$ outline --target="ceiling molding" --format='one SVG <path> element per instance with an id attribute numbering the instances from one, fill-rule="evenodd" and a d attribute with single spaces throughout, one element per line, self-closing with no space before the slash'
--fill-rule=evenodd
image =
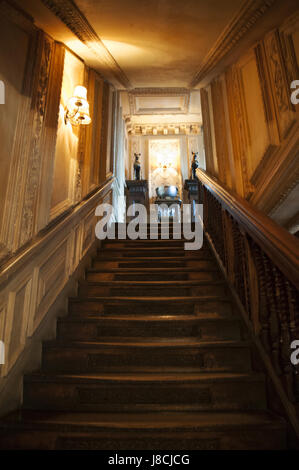
<path id="1" fill-rule="evenodd" d="M 200 68 L 192 80 L 189 86 L 192 88 L 198 85 L 198 83 L 204 79 L 206 75 L 212 71 L 212 70 L 224 56 L 228 54 L 253 27 L 256 23 L 270 8 L 275 2 L 275 0 L 245 0 L 244 4 L 218 38 L 216 42 L 203 61 Z"/>
<path id="2" fill-rule="evenodd" d="M 112 71 L 113 75 L 122 86 L 127 89 L 132 88 L 131 82 L 98 36 L 85 17 L 72 0 L 41 0 L 43 4 L 57 16 L 80 40 L 85 45 L 95 54 L 100 63 L 105 67 L 107 67 Z"/>
<path id="3" fill-rule="evenodd" d="M 189 112 L 190 96 L 190 90 L 183 88 L 135 88 L 129 92 L 128 96 L 129 100 L 130 112 L 133 115 L 160 114 L 186 114 Z M 173 99 L 173 106 L 146 107 L 144 103 L 144 107 L 140 107 L 143 98 L 157 98 L 157 97 L 161 98 L 161 103 L 163 98 L 167 99 L 170 105 L 171 103 L 171 99 Z M 181 103 L 176 99 L 181 97 Z"/>
<path id="4" fill-rule="evenodd" d="M 166 135 L 172 136 L 175 135 L 199 135 L 201 132 L 201 125 L 197 122 L 179 122 L 175 124 L 164 123 L 162 122 L 158 124 L 149 123 L 147 124 L 132 124 L 129 122 L 127 122 L 127 128 L 128 134 L 132 136 L 153 135 L 159 135 L 157 136 Z"/>

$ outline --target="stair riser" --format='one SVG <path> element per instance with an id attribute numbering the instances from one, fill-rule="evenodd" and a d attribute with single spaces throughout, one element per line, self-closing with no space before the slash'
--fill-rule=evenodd
<path id="1" fill-rule="evenodd" d="M 169 302 L 153 302 L 149 301 L 139 302 L 133 302 L 127 301 L 123 303 L 101 303 L 95 300 L 91 301 L 82 300 L 81 302 L 70 302 L 70 308 L 72 313 L 116 314 L 122 314 L 120 315 L 131 314 L 141 315 L 148 314 L 157 315 L 166 314 L 172 315 L 179 314 L 199 314 L 203 313 L 216 312 L 220 315 L 226 316 L 232 314 L 232 308 L 230 303 L 216 300 L 199 302 L 195 305 L 191 303 Z"/>
<path id="2" fill-rule="evenodd" d="M 114 383 L 92 384 L 84 383 L 78 384 L 44 382 L 40 383 L 33 382 L 24 384 L 24 409 L 64 410 L 81 411 L 108 411 L 119 412 L 126 411 L 175 410 L 181 406 L 185 409 L 195 410 L 224 410 L 257 409 L 265 409 L 265 388 L 263 383 L 253 381 L 249 382 L 222 382 L 202 384 L 196 384 L 184 383 L 183 378 L 180 384 L 118 384 Z"/>
<path id="3" fill-rule="evenodd" d="M 215 371 L 246 372 L 250 370 L 250 349 L 238 347 L 232 349 L 224 348 L 211 348 L 207 349 L 187 348 L 163 348 L 159 351 L 160 348 L 131 348 L 111 347 L 107 345 L 97 349 L 93 350 L 58 348 L 44 348 L 43 355 L 43 372 L 66 373 L 96 373 L 104 371 L 108 372 L 112 367 L 116 367 L 118 371 L 125 371 L 126 367 L 161 367 L 165 368 L 170 367 L 195 367 L 204 371 Z"/>
<path id="4" fill-rule="evenodd" d="M 166 249 L 170 248 L 175 249 L 184 249 L 184 245 L 185 241 L 179 240 L 169 240 L 171 241 L 165 240 L 140 240 L 134 241 L 128 239 L 124 241 L 106 241 L 103 246 L 103 249 L 110 249 L 123 251 L 121 250 L 130 248 L 128 249 L 138 248 L 136 249 L 145 248 L 150 248 L 148 249 L 156 248 L 160 248 L 162 247 Z M 204 244 L 205 248 L 208 245 Z"/>
<path id="5" fill-rule="evenodd" d="M 64 322 L 62 321 L 58 323 L 58 338 L 64 341 L 70 340 L 77 341 L 95 341 L 103 340 L 107 337 L 113 338 L 134 337 L 141 339 L 144 338 L 176 338 L 187 337 L 196 338 L 204 340 L 240 340 L 240 328 L 238 322 L 227 322 L 215 321 L 199 322 L 197 321 L 177 322 L 173 319 L 168 322 L 164 321 L 150 321 L 142 322 L 112 320 L 101 320 L 92 322 Z"/>
<path id="6" fill-rule="evenodd" d="M 91 285 L 81 285 L 79 289 L 79 295 L 85 297 L 108 296 L 114 297 L 115 296 L 122 296 L 126 297 L 130 296 L 139 297 L 148 296 L 161 297 L 195 296 L 199 296 L 203 295 L 208 296 L 215 295 L 224 296 L 227 292 L 225 287 L 220 285 L 209 285 L 188 287 L 174 286 L 169 287 L 165 286 L 158 287 L 146 286 L 134 286 L 134 282 L 132 286 L 122 287 L 97 286 Z"/>
<path id="7" fill-rule="evenodd" d="M 11 433 L 6 430 L 0 441 L 0 449 L 11 450 L 19 449 L 64 450 L 109 450 L 113 451 L 126 450 L 176 450 L 180 451 L 185 450 L 278 450 L 285 449 L 285 433 L 283 428 L 269 427 L 264 428 L 253 427 L 242 429 L 230 427 L 222 431 L 208 431 L 200 432 L 195 429 L 183 432 L 164 430 L 132 430 L 128 429 L 124 431 L 118 430 L 105 429 L 100 432 L 73 433 L 60 431 L 56 432 L 27 430 Z"/>
<path id="8" fill-rule="evenodd" d="M 214 260 L 202 260 L 184 259 L 180 260 L 176 259 L 170 260 L 148 259 L 150 260 L 142 260 L 138 261 L 128 260 L 107 261 L 103 260 L 93 260 L 93 268 L 100 269 L 130 268 L 140 268 L 138 269 L 147 268 L 179 268 L 190 267 L 198 269 L 196 270 L 209 269 L 215 269 L 216 267 Z"/>
<path id="9" fill-rule="evenodd" d="M 178 273 L 174 272 L 164 273 L 148 273 L 144 272 L 132 273 L 127 272 L 125 273 L 117 273 L 119 274 L 100 272 L 87 272 L 86 276 L 86 280 L 95 282 L 106 281 L 165 281 L 166 278 L 173 281 L 204 280 L 209 280 L 211 281 L 220 279 L 220 274 L 216 271 L 208 271 L 198 272 L 194 272 L 186 273 Z"/>

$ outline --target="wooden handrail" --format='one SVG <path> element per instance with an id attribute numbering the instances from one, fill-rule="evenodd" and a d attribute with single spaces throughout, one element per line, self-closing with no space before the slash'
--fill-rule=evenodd
<path id="1" fill-rule="evenodd" d="M 228 211 L 239 224 L 265 252 L 272 261 L 295 286 L 299 289 L 299 241 L 293 236 L 266 215 L 253 207 L 244 199 L 226 189 L 214 178 L 210 176 L 203 170 L 198 170 L 197 174 L 201 182 L 213 195 L 221 204 L 224 209 Z"/>
<path id="2" fill-rule="evenodd" d="M 0 286 L 13 276 L 16 271 L 33 257 L 49 243 L 58 232 L 69 230 L 70 226 L 80 219 L 85 214 L 92 209 L 111 188 L 114 181 L 114 177 L 111 177 L 97 188 L 94 192 L 88 195 L 75 206 L 71 207 L 70 210 L 54 221 L 42 230 L 30 243 L 24 247 L 1 265 L 0 266 Z"/>

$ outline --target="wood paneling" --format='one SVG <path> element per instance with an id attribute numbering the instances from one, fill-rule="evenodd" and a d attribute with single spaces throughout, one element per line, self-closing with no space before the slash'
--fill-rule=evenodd
<path id="1" fill-rule="evenodd" d="M 221 74 L 201 92 L 207 171 L 211 174 L 217 176 L 221 182 L 235 189 L 238 194 L 245 197 L 256 206 L 268 213 L 274 213 L 274 209 L 286 199 L 298 179 L 298 164 L 296 164 L 298 149 L 299 106 L 292 104 L 290 98 L 291 92 L 290 85 L 292 80 L 298 79 L 297 46 L 297 36 L 299 29 L 299 15 L 296 13 L 275 30 L 270 31 L 250 49 L 225 70 L 225 87 L 220 86 Z M 215 158 L 217 158 L 218 174 L 215 170 Z M 229 125 L 225 119 L 228 109 Z M 232 154 L 230 159 L 230 140 L 232 144 Z M 293 219 L 294 213 L 290 212 L 289 217 Z M 228 174 L 232 177 L 229 183 Z M 208 100 L 211 93 L 212 100 Z M 215 150 L 212 146 L 215 141 Z"/>

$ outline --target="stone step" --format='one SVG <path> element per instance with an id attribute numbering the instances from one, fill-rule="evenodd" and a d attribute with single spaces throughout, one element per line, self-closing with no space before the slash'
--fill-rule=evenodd
<path id="1" fill-rule="evenodd" d="M 150 267 L 151 268 L 174 268 L 193 267 L 199 271 L 209 269 L 216 269 L 216 263 L 211 257 L 194 259 L 186 257 L 162 257 L 150 258 L 146 257 L 140 258 L 137 257 L 133 258 L 120 258 L 106 257 L 102 257 L 93 259 L 92 267 L 97 269 L 116 268 L 137 268 L 141 269 Z"/>
<path id="2" fill-rule="evenodd" d="M 266 406 L 266 402 L 264 376 L 260 374 L 238 373 L 201 373 L 197 375 L 189 374 L 180 375 L 168 373 L 154 374 L 95 374 L 81 375 L 46 374 L 39 373 L 24 376 L 24 409 L 62 411 L 103 411 L 108 412 L 135 411 L 150 411 L 199 410 L 204 411 L 235 410 L 263 410 Z"/>
<path id="3" fill-rule="evenodd" d="M 166 279 L 174 281 L 177 280 L 210 280 L 210 281 L 223 279 L 219 270 L 215 268 L 213 269 L 197 271 L 192 268 L 145 268 L 141 270 L 137 268 L 123 268 L 101 269 L 91 268 L 86 271 L 86 275 L 85 277 L 87 281 L 96 281 L 94 282 L 114 280 L 135 281 L 165 281 Z"/>
<path id="4" fill-rule="evenodd" d="M 248 343 L 237 341 L 200 341 L 188 338 L 156 340 L 148 339 L 142 342 L 125 337 L 104 342 L 67 342 L 51 341 L 43 344 L 42 367 L 43 372 L 60 373 L 88 373 L 109 372 L 114 368 L 121 373 L 126 372 L 127 367 L 133 368 L 160 367 L 167 373 L 169 368 L 189 368 L 196 367 L 200 373 L 204 371 L 242 372 L 251 370 L 251 355 Z"/>
<path id="5" fill-rule="evenodd" d="M 76 314 L 76 313 L 105 314 L 127 314 L 144 315 L 159 314 L 157 315 L 176 314 L 184 315 L 196 314 L 217 313 L 221 316 L 226 317 L 233 314 L 233 306 L 228 298 L 212 296 L 182 297 L 108 297 L 103 297 L 75 298 L 70 298 L 69 301 L 70 312 Z"/>
<path id="6" fill-rule="evenodd" d="M 126 315 L 94 316 L 81 315 L 71 315 L 58 321 L 57 326 L 57 338 L 66 341 L 84 341 L 105 340 L 105 338 L 110 338 L 133 337 L 137 340 L 143 341 L 147 337 L 166 338 L 195 337 L 204 340 L 238 340 L 241 338 L 239 320 L 235 319 L 225 318 L 212 314 L 199 317 L 192 315 L 185 315 L 149 316 L 143 315 L 139 317 L 135 315 L 130 316 Z"/>
<path id="7" fill-rule="evenodd" d="M 155 282 L 151 281 L 135 281 L 102 281 L 104 282 L 82 281 L 79 282 L 79 295 L 84 297 L 111 296 L 152 296 L 188 296 L 213 295 L 224 296 L 229 292 L 223 281 L 210 281 L 201 283 L 195 280 L 182 282 L 176 281 L 167 281 L 169 282 L 159 281 Z"/>
<path id="8" fill-rule="evenodd" d="M 14 450 L 21 449 L 60 450 L 109 450 L 113 451 L 126 450 L 179 450 L 283 450 L 286 445 L 286 425 L 283 419 L 268 412 L 251 410 L 239 412 L 206 412 L 140 413 L 120 414 L 112 413 L 84 413 L 25 411 L 10 414 L 0 426 L 0 449 Z"/>

